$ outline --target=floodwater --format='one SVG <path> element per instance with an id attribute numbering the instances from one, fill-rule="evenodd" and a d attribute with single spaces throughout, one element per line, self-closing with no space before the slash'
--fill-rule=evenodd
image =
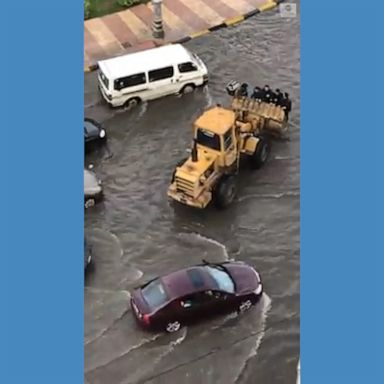
<path id="1" fill-rule="evenodd" d="M 295 383 L 299 355 L 300 295 L 300 231 L 299 220 L 300 198 L 300 108 L 299 93 L 300 89 L 299 18 L 281 18 L 277 10 L 251 18 L 238 26 L 221 30 L 185 44 L 204 60 L 210 72 L 209 87 L 179 98 L 173 96 L 142 105 L 131 111 L 112 111 L 99 100 L 94 73 L 88 74 L 85 80 L 85 114 L 104 123 L 108 133 L 108 146 L 86 157 L 86 166 L 92 164 L 96 173 L 104 182 L 105 200 L 85 211 L 85 231 L 93 247 L 95 267 L 85 278 L 85 381 L 90 384 L 171 383 L 211 384 Z M 221 212 L 212 207 L 202 212 L 175 206 L 167 200 L 166 192 L 175 164 L 185 155 L 191 139 L 191 124 L 204 108 L 217 103 L 228 104 L 230 100 L 224 90 L 226 84 L 234 79 L 256 85 L 268 85 L 290 92 L 293 102 L 289 142 L 275 143 L 268 163 L 259 171 L 242 170 L 238 198 L 229 209 Z M 255 265 L 264 280 L 265 292 L 262 302 L 244 315 L 222 317 L 185 328 L 172 335 L 147 333 L 136 326 L 129 305 L 129 290 L 139 283 L 156 275 L 199 262 L 202 258 L 213 260 L 239 259 Z"/>

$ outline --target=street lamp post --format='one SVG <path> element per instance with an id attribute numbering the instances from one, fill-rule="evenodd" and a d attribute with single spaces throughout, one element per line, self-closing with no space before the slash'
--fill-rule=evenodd
<path id="1" fill-rule="evenodd" d="M 153 10 L 153 16 L 152 33 L 154 38 L 160 38 L 158 39 L 164 38 L 164 34 L 162 18 L 162 0 L 152 0 Z"/>

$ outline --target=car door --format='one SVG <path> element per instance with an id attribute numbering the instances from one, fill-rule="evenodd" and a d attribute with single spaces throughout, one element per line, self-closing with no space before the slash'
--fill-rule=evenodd
<path id="1" fill-rule="evenodd" d="M 181 309 L 180 315 L 180 319 L 184 324 L 192 323 L 201 319 L 205 317 L 206 313 L 210 306 L 214 302 L 213 298 L 208 296 L 203 292 L 199 292 L 193 294 L 182 297 L 179 301 L 179 305 Z"/>
<path id="2" fill-rule="evenodd" d="M 219 314 L 229 313 L 235 311 L 237 308 L 237 303 L 235 295 L 232 294 L 227 292 L 219 291 L 213 291 L 213 295 L 215 299 L 215 302 L 211 309 L 216 312 L 215 313 Z"/>

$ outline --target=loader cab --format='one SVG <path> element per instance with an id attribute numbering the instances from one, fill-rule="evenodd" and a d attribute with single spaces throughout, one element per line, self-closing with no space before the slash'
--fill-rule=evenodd
<path id="1" fill-rule="evenodd" d="M 228 167 L 235 163 L 237 157 L 236 150 L 235 123 L 235 114 L 230 110 L 219 107 L 214 107 L 203 113 L 196 121 L 194 127 L 194 138 L 199 151 L 215 153 L 218 157 L 218 165 L 221 167 Z"/>

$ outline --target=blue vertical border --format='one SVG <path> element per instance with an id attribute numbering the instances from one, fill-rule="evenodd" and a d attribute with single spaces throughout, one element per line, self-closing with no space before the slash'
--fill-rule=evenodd
<path id="1" fill-rule="evenodd" d="M 1 73 L 1 140 L 0 163 L 2 172 L 1 187 L 0 287 L 1 303 L 0 382 L 9 384 L 28 383 L 83 383 L 83 377 L 83 138 L 82 132 L 83 98 L 83 2 L 72 0 L 60 3 L 44 0 L 2 5 L 0 29 L 1 47 L 0 65 Z M 379 82 L 384 67 L 381 58 L 383 33 L 379 27 L 384 13 L 380 1 L 365 3 L 342 0 L 330 3 L 303 0 L 301 5 L 302 31 L 302 113 L 302 176 L 301 329 L 302 383 L 382 383 L 383 328 L 382 267 L 383 210 L 381 202 L 383 198 L 382 121 L 382 86 Z"/>
<path id="2" fill-rule="evenodd" d="M 48 0 L 37 0 L 24 2 L 3 2 L 0 7 L 1 16 L 0 29 L 1 46 L 0 50 L 1 86 L 0 98 L 1 120 L 1 220 L 0 283 L 1 301 L 0 382 L 6 384 L 32 383 L 47 384 L 83 384 L 83 145 L 83 1 L 71 0 L 60 2 Z"/>
<path id="3" fill-rule="evenodd" d="M 383 366 L 383 269 L 382 240 L 383 236 L 382 203 L 384 196 L 382 185 L 384 176 L 382 134 L 384 127 L 382 115 L 383 107 L 383 87 L 379 82 L 384 70 L 381 55 L 383 51 L 383 7 L 380 1 L 363 2 L 342 0 L 331 2 L 301 0 L 301 196 L 301 371 L 303 384 L 384 383 Z"/>

